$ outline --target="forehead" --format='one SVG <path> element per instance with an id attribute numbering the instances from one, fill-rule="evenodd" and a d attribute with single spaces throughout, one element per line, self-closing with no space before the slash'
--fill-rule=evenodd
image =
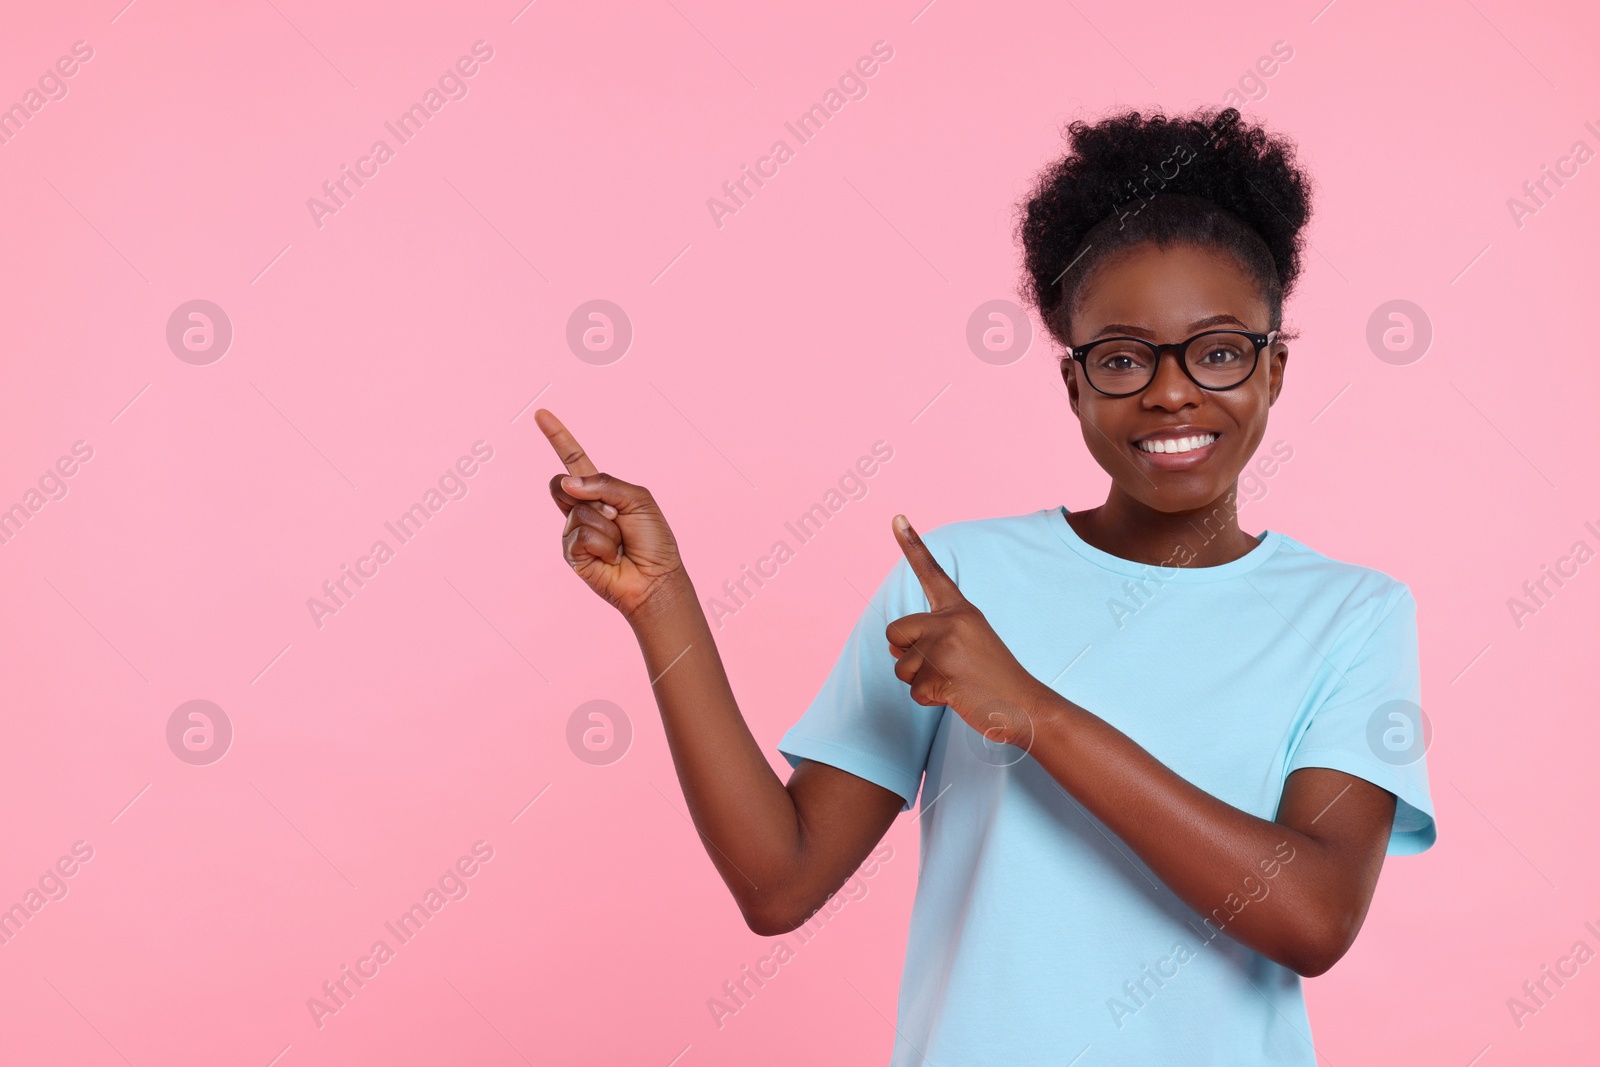
<path id="1" fill-rule="evenodd" d="M 1094 269 L 1077 293 L 1072 316 L 1072 333 L 1080 338 L 1099 330 L 1106 323 L 1143 324 L 1162 332 L 1181 331 L 1194 321 L 1214 314 L 1231 313 L 1258 328 L 1265 328 L 1268 308 L 1259 284 L 1234 256 L 1225 251 L 1185 242 L 1162 246 L 1146 242 L 1121 251 Z"/>

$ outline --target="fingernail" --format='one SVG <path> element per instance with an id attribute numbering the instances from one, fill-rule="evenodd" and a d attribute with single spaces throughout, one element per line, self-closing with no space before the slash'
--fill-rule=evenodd
<path id="1" fill-rule="evenodd" d="M 562 483 L 565 488 L 581 488 L 583 479 L 575 476 L 567 476 L 563 478 Z"/>
<path id="2" fill-rule="evenodd" d="M 903 514 L 895 516 L 893 522 L 896 528 L 903 532 L 909 529 L 909 523 Z"/>
<path id="3" fill-rule="evenodd" d="M 609 519 L 613 519 L 617 516 L 618 512 L 616 508 L 608 504 L 601 504 L 601 512 Z"/>

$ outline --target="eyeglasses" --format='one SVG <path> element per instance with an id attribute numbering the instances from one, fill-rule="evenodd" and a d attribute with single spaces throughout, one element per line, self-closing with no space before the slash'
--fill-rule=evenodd
<path id="1" fill-rule="evenodd" d="M 1132 337 L 1105 337 L 1068 350 L 1062 358 L 1079 361 L 1092 388 L 1110 397 L 1127 397 L 1143 391 L 1154 378 L 1162 354 L 1173 350 L 1186 376 L 1203 389 L 1218 391 L 1236 388 L 1252 376 L 1262 348 L 1274 341 L 1279 331 L 1264 333 L 1226 330 L 1205 332 L 1178 343 L 1160 344 Z"/>

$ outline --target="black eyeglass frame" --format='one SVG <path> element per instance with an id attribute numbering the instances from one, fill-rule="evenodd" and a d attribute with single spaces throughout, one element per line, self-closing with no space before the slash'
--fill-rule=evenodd
<path id="1" fill-rule="evenodd" d="M 1209 391 L 1227 391 L 1241 386 L 1254 375 L 1262 349 L 1275 342 L 1280 330 L 1274 330 L 1264 333 L 1227 329 L 1203 331 L 1181 342 L 1160 344 L 1140 338 L 1122 336 L 1101 338 L 1076 347 L 1068 347 L 1060 361 L 1075 360 L 1082 366 L 1084 379 L 1098 392 L 1108 397 L 1123 398 L 1140 394 L 1153 383 L 1159 371 L 1160 361 L 1165 352 L 1172 351 L 1182 371 L 1197 387 Z M 1217 334 L 1244 335 L 1253 344 L 1253 361 L 1249 370 L 1236 384 L 1225 386 L 1209 386 L 1197 380 L 1187 363 L 1187 352 L 1190 345 L 1201 338 Z M 1111 341 L 1132 341 L 1145 346 L 1152 351 L 1152 364 L 1149 379 L 1137 389 L 1121 393 L 1110 393 L 1094 383 L 1086 365 L 1086 354 L 1096 346 Z"/>

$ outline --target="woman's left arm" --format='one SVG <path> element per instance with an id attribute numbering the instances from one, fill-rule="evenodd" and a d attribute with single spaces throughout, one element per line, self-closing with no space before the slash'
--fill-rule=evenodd
<path id="1" fill-rule="evenodd" d="M 930 610 L 891 621 L 886 630 L 898 677 L 910 685 L 912 698 L 924 706 L 948 705 L 989 740 L 1026 749 L 1064 791 L 1126 843 L 1170 889 L 1216 927 L 1261 954 L 1309 978 L 1324 973 L 1347 952 L 1363 922 L 1380 873 L 1396 807 L 1393 793 L 1361 778 L 1327 768 L 1300 768 L 1287 777 L 1275 822 L 1262 819 L 1218 799 L 1177 774 L 1108 722 L 1066 699 L 1027 672 L 937 562 L 914 530 L 896 524 L 896 535 L 929 600 Z"/>
<path id="2" fill-rule="evenodd" d="M 1032 723 L 1032 741 L 1022 735 L 1014 743 L 1026 749 L 1063 789 L 1125 842 L 1175 894 L 1234 939 L 1308 978 L 1325 973 L 1347 952 L 1363 922 L 1381 870 L 1396 805 L 1394 794 L 1358 777 L 1327 768 L 1300 768 L 1287 777 L 1275 822 L 1262 819 L 1212 796 L 1172 771 L 1126 735 L 1091 713 L 1046 688 L 1025 711 Z"/>

